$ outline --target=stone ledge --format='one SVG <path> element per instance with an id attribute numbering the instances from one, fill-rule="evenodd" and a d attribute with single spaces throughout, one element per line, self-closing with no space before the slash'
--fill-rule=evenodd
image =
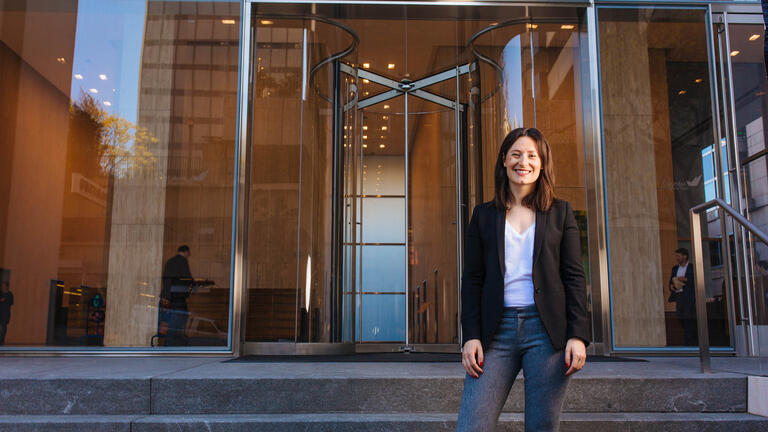
<path id="1" fill-rule="evenodd" d="M 253 430 L 283 432 L 299 431 L 306 432 L 334 431 L 343 432 L 362 431 L 409 431 L 442 432 L 455 430 L 456 413 L 382 413 L 360 414 L 329 413 L 325 414 L 265 414 L 243 415 L 191 415 L 114 416 L 104 415 L 0 416 L 0 432 L 64 431 L 69 432 L 99 431 L 112 432 L 168 432 L 175 431 L 244 432 Z M 560 431 L 565 432 L 607 432 L 640 430 L 654 432 L 751 432 L 764 431 L 768 426 L 768 418 L 743 413 L 566 413 L 562 415 Z M 523 431 L 523 414 L 506 413 L 501 415 L 497 431 Z"/>

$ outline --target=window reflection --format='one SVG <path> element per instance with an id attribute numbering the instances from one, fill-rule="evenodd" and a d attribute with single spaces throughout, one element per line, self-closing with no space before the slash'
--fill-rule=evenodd
<path id="1" fill-rule="evenodd" d="M 0 270 L 14 297 L 5 345 L 101 346 L 124 347 L 226 345 L 228 341 L 234 148 L 237 77 L 237 27 L 222 22 L 238 18 L 239 3 L 208 2 L 83 0 L 75 3 L 36 1 L 23 8 L 0 7 L 0 20 L 11 24 L 0 28 L 0 69 L 3 100 L 0 126 L 2 159 L 0 169 Z M 170 310 L 160 299 L 174 297 L 163 292 L 165 266 L 183 244 L 189 248 L 187 281 L 173 284 L 185 299 Z M 163 314 L 171 310 L 185 320 L 171 320 Z M 169 342 L 169 328 L 181 336 Z"/>

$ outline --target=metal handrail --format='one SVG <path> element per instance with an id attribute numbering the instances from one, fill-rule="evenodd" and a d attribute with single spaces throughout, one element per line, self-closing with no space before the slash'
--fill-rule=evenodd
<path id="1" fill-rule="evenodd" d="M 693 251 L 693 257 L 695 285 L 695 299 L 701 369 L 702 373 L 711 373 L 709 337 L 706 310 L 705 286 L 700 213 L 708 209 L 716 206 L 732 217 L 734 221 L 768 246 L 768 235 L 762 231 L 719 197 L 709 201 L 693 207 L 689 210 Z"/>

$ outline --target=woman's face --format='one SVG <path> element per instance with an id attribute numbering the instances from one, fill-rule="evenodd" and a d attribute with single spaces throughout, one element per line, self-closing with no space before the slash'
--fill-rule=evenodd
<path id="1" fill-rule="evenodd" d="M 523 185 L 534 184 L 539 177 L 541 169 L 541 162 L 535 141 L 527 136 L 522 136 L 516 140 L 507 152 L 504 162 L 508 179 L 512 184 Z"/>

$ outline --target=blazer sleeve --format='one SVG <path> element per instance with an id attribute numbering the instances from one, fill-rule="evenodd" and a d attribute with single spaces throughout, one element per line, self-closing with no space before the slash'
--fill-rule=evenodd
<path id="1" fill-rule="evenodd" d="M 464 247 L 464 266 L 462 278 L 461 293 L 462 306 L 461 311 L 462 335 L 462 346 L 470 339 L 481 339 L 481 325 L 480 306 L 482 286 L 485 278 L 485 269 L 483 257 L 483 247 L 479 224 L 480 205 L 474 208 L 472 216 L 466 232 Z"/>
<path id="2" fill-rule="evenodd" d="M 566 312 L 567 326 L 566 335 L 568 339 L 575 337 L 580 339 L 588 346 L 590 342 L 590 336 L 588 316 L 586 304 L 586 282 L 581 260 L 581 249 L 579 229 L 570 204 L 566 202 L 566 212 L 560 250 L 560 275 L 564 286 L 566 301 Z"/>

